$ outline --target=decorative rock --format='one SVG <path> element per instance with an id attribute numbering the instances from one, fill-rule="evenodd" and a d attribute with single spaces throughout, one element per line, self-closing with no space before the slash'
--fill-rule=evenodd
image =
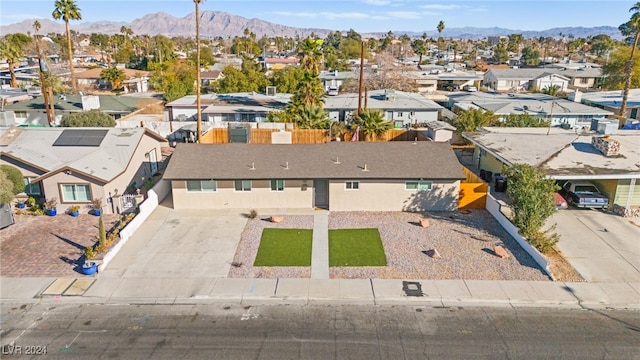
<path id="1" fill-rule="evenodd" d="M 501 246 L 496 246 L 495 245 L 494 250 L 495 255 L 501 258 L 508 258 L 510 257 L 507 251 Z"/>
<path id="2" fill-rule="evenodd" d="M 421 227 L 425 228 L 429 227 L 429 221 L 430 220 L 422 218 L 424 219 L 420 219 L 419 222 Z"/>
<path id="3" fill-rule="evenodd" d="M 428 255 L 431 257 L 435 259 L 440 259 L 442 258 L 438 251 L 434 247 L 434 249 L 428 251 Z"/>
<path id="4" fill-rule="evenodd" d="M 279 223 L 283 221 L 284 219 L 284 217 L 280 216 L 271 216 L 270 219 L 271 222 L 274 223 Z"/>

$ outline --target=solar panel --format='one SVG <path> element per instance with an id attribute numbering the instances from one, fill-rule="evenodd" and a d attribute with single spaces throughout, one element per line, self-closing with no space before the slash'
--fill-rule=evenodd
<path id="1" fill-rule="evenodd" d="M 98 147 L 101 143 L 108 132 L 108 130 L 97 130 L 93 129 L 89 130 L 83 129 L 68 129 L 63 131 L 53 144 L 53 146 L 85 146 Z"/>

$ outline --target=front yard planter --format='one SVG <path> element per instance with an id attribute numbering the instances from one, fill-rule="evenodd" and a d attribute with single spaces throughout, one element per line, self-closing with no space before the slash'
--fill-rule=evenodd
<path id="1" fill-rule="evenodd" d="M 49 216 L 56 216 L 57 214 L 57 209 L 55 208 L 53 209 L 45 209 L 45 213 Z"/>
<path id="2" fill-rule="evenodd" d="M 79 215 L 79 211 L 73 211 L 75 212 L 70 212 L 69 214 L 74 217 L 78 217 Z"/>
<path id="3" fill-rule="evenodd" d="M 102 215 L 101 214 L 101 210 L 99 209 L 94 209 L 93 211 L 93 215 L 98 216 Z"/>
<path id="4" fill-rule="evenodd" d="M 21 203 L 17 203 L 17 208 L 22 209 L 24 209 L 26 206 L 27 205 L 23 202 L 19 202 Z"/>
<path id="5" fill-rule="evenodd" d="M 97 271 L 97 266 L 98 266 L 96 262 L 91 261 L 89 262 L 85 262 L 82 266 L 82 273 L 86 275 L 92 275 L 96 273 Z"/>

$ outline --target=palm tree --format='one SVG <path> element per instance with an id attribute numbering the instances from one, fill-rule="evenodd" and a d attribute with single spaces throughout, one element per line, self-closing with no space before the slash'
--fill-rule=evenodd
<path id="1" fill-rule="evenodd" d="M 74 72 L 73 61 L 73 55 L 69 22 L 71 20 L 80 20 L 82 19 L 80 11 L 74 0 L 55 0 L 55 8 L 52 15 L 55 20 L 63 19 L 65 23 L 67 40 L 68 59 L 69 63 L 71 80 L 73 91 L 77 93 L 77 85 Z"/>
<path id="2" fill-rule="evenodd" d="M 41 86 L 41 90 L 47 118 L 48 123 L 50 126 L 54 124 L 55 114 L 55 110 L 53 105 L 50 100 L 52 100 L 52 89 L 46 86 L 45 76 L 44 72 L 45 68 L 44 63 L 42 59 L 39 42 L 38 33 L 41 28 L 40 22 L 36 20 L 33 24 L 34 32 L 34 38 L 35 44 L 38 60 L 39 70 L 38 70 Z"/>
<path id="3" fill-rule="evenodd" d="M 442 39 L 441 34 L 445 28 L 445 24 L 444 21 L 441 20 L 438 24 L 437 26 L 437 30 L 439 34 L 438 43 L 438 48 L 441 52 L 442 51 L 441 47 Z"/>
<path id="4" fill-rule="evenodd" d="M 296 123 L 300 129 L 325 129 L 329 128 L 330 121 L 327 113 L 322 107 L 315 105 L 303 105 L 299 110 L 296 115 L 297 115 Z"/>
<path id="5" fill-rule="evenodd" d="M 9 68 L 10 76 L 10 86 L 16 89 L 17 85 L 17 80 L 16 75 L 14 69 L 16 63 L 19 63 L 19 59 L 23 56 L 22 46 L 21 45 L 14 36 L 6 35 L 0 45 L 0 59 L 6 59 Z"/>
<path id="6" fill-rule="evenodd" d="M 640 2 L 636 2 L 628 11 L 633 13 L 630 20 L 626 23 L 619 26 L 619 28 L 623 35 L 628 36 L 632 36 L 634 38 L 630 56 L 627 62 L 625 72 L 625 83 L 621 107 L 619 115 L 622 117 L 626 117 L 626 108 L 632 80 L 632 70 L 634 66 L 634 60 L 635 52 L 639 42 L 640 36 Z"/>
<path id="7" fill-rule="evenodd" d="M 365 135 L 365 139 L 373 139 L 378 136 L 393 128 L 393 122 L 385 120 L 384 115 L 379 109 L 366 109 L 355 117 L 351 126 L 352 128 L 359 127 L 361 131 L 363 131 Z"/>
<path id="8" fill-rule="evenodd" d="M 301 66 L 305 71 L 309 71 L 316 75 L 320 74 L 320 57 L 322 56 L 322 52 L 320 48 L 322 41 L 310 38 L 307 38 L 299 44 L 298 50 L 298 54 L 302 57 L 301 62 Z"/>
<path id="9" fill-rule="evenodd" d="M 422 58 L 425 53 L 426 55 L 427 49 L 426 44 L 424 40 L 419 39 L 415 39 L 411 44 L 411 46 L 414 52 L 415 53 L 419 55 L 419 67 L 422 63 Z"/>
<path id="10" fill-rule="evenodd" d="M 199 4 L 205 1 L 203 0 L 193 0 L 195 5 L 196 29 L 196 47 L 197 51 L 196 56 L 196 71 L 197 75 L 196 88 L 196 95 L 197 117 L 197 142 L 200 143 L 202 130 L 202 121 L 201 100 L 201 96 L 200 92 L 201 88 L 201 82 L 200 59 L 200 25 Z"/>
<path id="11" fill-rule="evenodd" d="M 324 90 L 321 82 L 319 78 L 311 72 L 305 71 L 299 82 L 297 89 L 291 100 L 291 104 L 295 106 L 300 105 L 313 105 L 322 107 L 322 103 L 321 99 L 324 94 Z"/>

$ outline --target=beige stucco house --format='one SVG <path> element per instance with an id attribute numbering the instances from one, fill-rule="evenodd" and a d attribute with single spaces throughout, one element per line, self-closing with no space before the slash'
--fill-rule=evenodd
<path id="1" fill-rule="evenodd" d="M 399 142 L 377 143 L 353 142 L 334 142 L 326 144 L 298 145 L 279 144 L 178 144 L 164 174 L 164 179 L 171 181 L 174 209 L 213 209 L 236 208 L 249 209 L 272 208 L 324 208 L 333 211 L 448 211 L 457 209 L 460 181 L 465 178 L 458 160 L 448 143 L 422 142 Z"/>
<path id="2" fill-rule="evenodd" d="M 87 212 L 92 199 L 101 199 L 104 206 L 102 210 L 107 213 L 116 213 L 125 210 L 128 204 L 122 196 L 129 189 L 142 186 L 143 181 L 158 172 L 158 162 L 162 160 L 161 147 L 167 145 L 164 138 L 149 130 L 142 128 L 13 128 L 4 131 L 0 137 L 0 164 L 12 165 L 21 171 L 25 180 L 25 192 L 17 197 L 33 196 L 42 200 L 56 198 L 58 203 L 57 209 L 59 213 L 74 205 L 81 205 L 81 212 Z"/>

